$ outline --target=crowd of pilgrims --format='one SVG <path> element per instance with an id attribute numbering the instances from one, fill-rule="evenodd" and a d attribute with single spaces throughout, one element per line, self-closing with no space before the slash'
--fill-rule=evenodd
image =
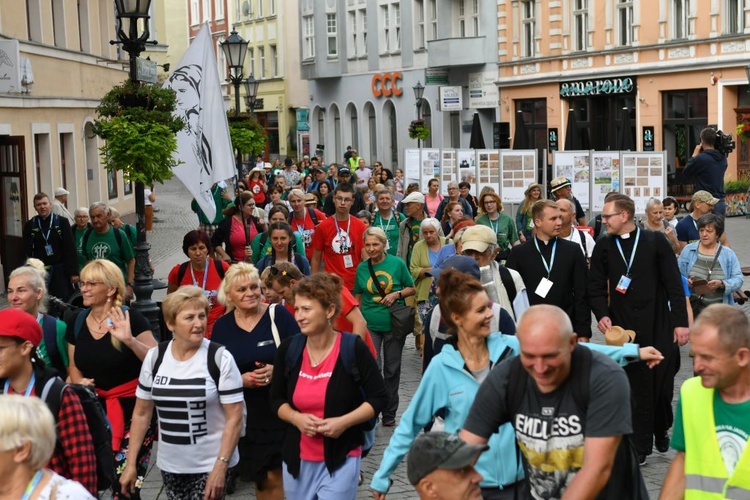
<path id="1" fill-rule="evenodd" d="M 128 304 L 127 273 L 108 259 L 85 259 L 76 278 L 83 307 L 61 319 L 46 314 L 48 279 L 44 264 L 33 258 L 11 273 L 7 289 L 10 308 L 0 312 L 0 376 L 4 393 L 46 398 L 47 383 L 57 377 L 93 388 L 109 422 L 116 480 L 109 485 L 115 498 L 138 498 L 158 438 L 157 464 L 169 499 L 221 498 L 235 490 L 237 481 L 254 482 L 257 498 L 354 498 L 362 480 L 361 461 L 372 447 L 379 426 L 397 426 L 402 351 L 410 335 L 422 355 L 423 378 L 369 484 L 376 498 L 385 498 L 392 475 L 420 430 L 435 425 L 455 434 L 462 428 L 476 391 L 506 347 L 517 356 L 516 325 L 526 309 L 537 304 L 557 305 L 569 318 L 581 343 L 592 338 L 592 317 L 608 341 L 624 331 L 633 332 L 641 348 L 656 347 L 664 359 L 658 378 L 649 367 L 625 368 L 632 383 L 649 387 L 649 396 L 633 403 L 634 441 L 642 463 L 653 447 L 666 452 L 674 379 L 680 357 L 671 326 L 687 327 L 694 312 L 714 302 L 733 303 L 732 294 L 742 286 L 740 267 L 723 234 L 723 219 L 710 213 L 715 200 L 704 192 L 694 195 L 688 236 L 680 233 L 675 200 L 650 200 L 644 220 L 635 220 L 631 199 L 613 193 L 599 219 L 586 222 L 565 178 L 551 183 L 553 200 L 543 197 L 543 185 L 530 184 L 514 219 L 505 214 L 500 197 L 488 187 L 474 197 L 468 182 L 448 183 L 444 196 L 435 178 L 425 194 L 378 164 L 372 169 L 354 155 L 341 166 L 257 164 L 239 184 L 239 193 L 232 198 L 221 184 L 212 187 L 218 215 L 209 221 L 194 201 L 200 227 L 186 233 L 181 247 L 187 259 L 169 272 L 167 295 L 161 305 L 166 331 L 157 339 L 148 320 Z M 57 498 L 89 498 L 102 489 L 101 467 L 79 393 L 66 386 L 57 405 L 55 444 L 42 460 L 32 452 L 26 460 L 0 461 L 1 492 L 57 491 Z M 512 430 L 501 428 L 477 463 L 485 497 L 515 488 L 525 477 L 517 458 Z M 633 318 L 632 293 L 608 298 L 626 276 L 639 291 L 663 286 L 667 294 L 655 296 L 655 306 Z M 456 405 L 442 381 L 450 367 L 469 374 L 471 388 Z M 412 333 L 392 329 L 392 306 L 412 306 L 417 320 Z M 666 299 L 680 319 L 670 323 L 657 308 Z M 654 272 L 645 284 L 632 274 Z"/>

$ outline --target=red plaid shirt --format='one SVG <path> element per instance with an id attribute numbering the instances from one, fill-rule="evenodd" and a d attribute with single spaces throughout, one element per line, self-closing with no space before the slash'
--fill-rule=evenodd
<path id="1" fill-rule="evenodd" d="M 93 495 L 97 494 L 96 456 L 87 420 L 82 406 L 77 396 L 69 386 L 64 388 L 59 414 L 56 416 L 58 440 L 54 453 L 47 467 L 66 478 L 79 482 Z"/>

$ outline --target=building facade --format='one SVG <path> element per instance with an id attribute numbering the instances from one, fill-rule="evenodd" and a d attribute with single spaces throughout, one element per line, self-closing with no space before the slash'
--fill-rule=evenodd
<path id="1" fill-rule="evenodd" d="M 666 150 L 670 171 L 669 184 L 679 191 L 681 171 L 699 140 L 700 129 L 714 124 L 725 132 L 734 135 L 739 116 L 749 111 L 748 78 L 745 70 L 750 54 L 750 3 L 746 0 L 717 0 L 709 2 L 690 0 L 656 0 L 652 2 L 629 0 L 564 0 L 549 2 L 538 0 L 514 0 L 498 4 L 499 84 L 501 91 L 501 119 L 515 124 L 514 114 L 522 116 L 527 133 L 525 140 L 533 147 L 547 150 L 549 133 L 557 133 L 560 150 L 568 140 L 569 149 L 630 150 Z M 728 178 L 749 174 L 748 144 L 738 141 L 738 150 L 729 156 Z"/>
<path id="2" fill-rule="evenodd" d="M 100 98 L 115 85 L 127 79 L 127 55 L 109 41 L 116 39 L 114 2 L 110 0 L 81 0 L 74 2 L 59 0 L 4 0 L 0 12 L 0 99 L 0 252 L 5 275 L 23 262 L 22 226 L 34 214 L 33 195 L 43 191 L 52 197 L 56 188 L 63 187 L 69 191 L 68 206 L 70 210 L 104 200 L 124 214 L 134 210 L 133 185 L 123 182 L 120 172 L 108 172 L 103 168 L 99 153 L 100 141 L 91 132 Z"/>
<path id="3" fill-rule="evenodd" d="M 402 163 L 404 149 L 417 147 L 417 141 L 409 138 L 407 129 L 418 113 L 413 87 L 419 84 L 426 85 L 419 113 L 431 131 L 431 137 L 423 143 L 423 147 L 468 147 L 473 115 L 478 113 L 486 141 L 491 146 L 492 125 L 499 117 L 496 81 L 498 69 L 498 3 L 475 0 L 330 0 L 323 2 L 299 0 L 301 76 L 309 81 L 309 124 L 311 149 L 321 149 L 327 162 L 340 162 L 347 145 L 352 145 L 369 164 L 378 160 L 393 171 Z"/>

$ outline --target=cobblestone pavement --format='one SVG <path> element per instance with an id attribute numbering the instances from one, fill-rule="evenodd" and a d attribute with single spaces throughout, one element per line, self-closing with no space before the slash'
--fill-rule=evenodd
<path id="1" fill-rule="evenodd" d="M 155 222 L 153 231 L 148 235 L 151 246 L 151 257 L 155 267 L 155 277 L 165 281 L 171 268 L 185 260 L 181 247 L 182 237 L 189 230 L 197 227 L 197 218 L 189 206 L 191 198 L 179 181 L 173 180 L 157 188 L 156 216 L 160 222 Z M 399 417 L 406 408 L 418 385 L 420 378 L 420 361 L 418 353 L 414 348 L 412 338 L 408 338 L 403 353 Z M 384 450 L 394 429 L 378 426 L 375 444 L 369 456 L 361 462 L 365 480 L 358 493 L 358 499 L 371 498 L 368 486 L 373 473 L 379 464 Z M 663 454 L 654 451 L 642 469 L 651 498 L 657 497 L 674 452 Z M 750 265 L 750 221 L 744 218 L 729 218 L 727 222 L 727 232 L 732 246 L 743 264 Z M 416 498 L 413 489 L 406 478 L 405 464 L 401 464 L 393 476 L 394 483 L 387 498 L 396 500 Z M 153 465 L 146 479 L 142 494 L 143 500 L 165 499 L 166 495 L 162 490 L 161 474 Z M 683 381 L 692 375 L 692 364 L 687 347 L 682 347 L 681 369 L 676 378 L 675 395 Z M 238 491 L 230 498 L 255 498 L 252 486 L 246 483 L 238 483 Z M 160 300 L 166 292 L 158 291 L 154 293 L 154 300 Z M 750 302 L 742 307 L 746 314 L 750 314 Z M 596 333 L 594 341 L 603 341 L 602 335 Z M 744 290 L 750 283 L 746 278 Z M 598 332 L 594 321 L 593 331 Z"/>

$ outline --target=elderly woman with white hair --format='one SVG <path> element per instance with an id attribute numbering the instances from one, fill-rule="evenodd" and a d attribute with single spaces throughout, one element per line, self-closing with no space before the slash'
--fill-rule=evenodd
<path id="1" fill-rule="evenodd" d="M 439 252 L 446 242 L 446 238 L 441 235 L 441 225 L 438 219 L 430 217 L 423 220 L 420 227 L 420 240 L 414 246 L 410 262 L 410 271 L 416 287 L 417 310 L 423 325 L 429 310 L 429 303 L 428 298 L 432 278 L 429 274 L 438 261 Z"/>
<path id="2" fill-rule="evenodd" d="M 393 335 L 390 306 L 395 303 L 404 304 L 403 298 L 414 295 L 415 291 L 413 279 L 404 261 L 386 251 L 388 239 L 385 232 L 377 227 L 369 227 L 364 234 L 364 247 L 369 259 L 359 264 L 357 268 L 354 292 L 362 308 L 362 313 L 366 321 L 376 349 L 378 364 L 382 367 L 384 380 L 388 393 L 389 403 L 383 411 L 383 425 L 387 427 L 394 425 L 399 402 L 398 390 L 400 383 L 401 360 L 405 339 Z M 373 282 L 376 276 L 380 286 Z"/>
<path id="3" fill-rule="evenodd" d="M 0 458 L 0 498 L 25 499 L 33 498 L 37 499 L 74 500 L 86 500 L 95 498 L 79 483 L 66 479 L 45 467 L 54 451 L 57 437 L 55 429 L 55 421 L 50 411 L 40 398 L 11 395 L 0 395 Z"/>
<path id="4" fill-rule="evenodd" d="M 80 207 L 74 211 L 74 220 L 75 224 L 71 227 L 73 234 L 75 247 L 77 252 L 77 259 L 79 271 L 85 266 L 86 260 L 81 250 L 81 242 L 84 234 L 91 226 L 90 224 L 89 211 L 87 207 Z"/>

